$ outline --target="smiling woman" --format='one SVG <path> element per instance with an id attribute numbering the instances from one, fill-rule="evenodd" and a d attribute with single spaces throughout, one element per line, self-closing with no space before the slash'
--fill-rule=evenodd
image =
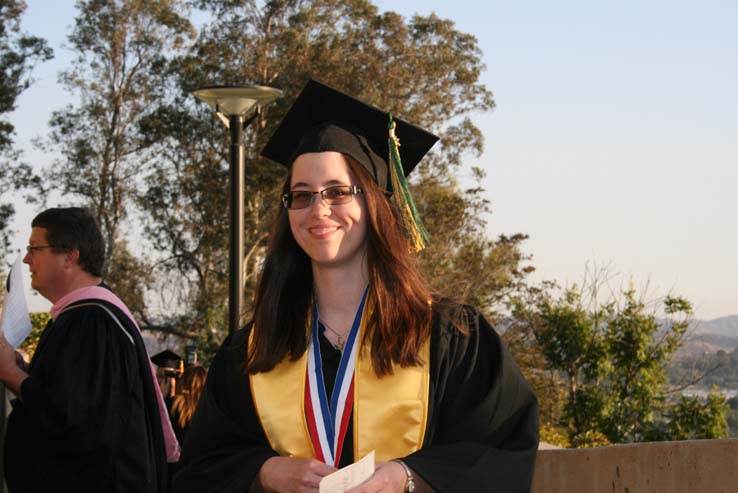
<path id="1" fill-rule="evenodd" d="M 360 273 L 364 279 L 368 279 L 365 260 L 366 234 L 366 206 L 363 196 L 340 192 L 356 189 L 356 180 L 344 156 L 337 152 L 303 153 L 295 161 L 291 169 L 291 195 L 301 192 L 310 194 L 310 201 L 308 207 L 298 208 L 300 196 L 296 205 L 293 197 L 289 211 L 290 229 L 299 246 L 313 260 L 314 267 L 330 265 L 335 268 L 339 264 L 355 273 Z M 330 192 L 328 200 L 323 199 L 325 190 Z M 316 196 L 321 198 L 313 201 Z"/>
<path id="2" fill-rule="evenodd" d="M 226 340 L 212 364 L 200 406 L 194 416 L 175 482 L 175 491 L 242 491 L 317 492 L 323 477 L 374 452 L 378 461 L 372 477 L 349 492 L 388 491 L 529 491 L 537 443 L 537 401 L 497 334 L 474 308 L 460 305 L 432 293 L 418 271 L 413 253 L 424 236 L 404 179 L 437 140 L 436 136 L 312 80 L 303 90 L 262 153 L 290 169 L 283 190 L 283 204 L 273 230 L 258 290 L 253 323 Z M 397 138 L 402 139 L 402 164 L 397 153 Z"/>

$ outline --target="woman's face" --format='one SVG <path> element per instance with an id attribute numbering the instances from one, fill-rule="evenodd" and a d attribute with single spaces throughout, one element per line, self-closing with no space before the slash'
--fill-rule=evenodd
<path id="1" fill-rule="evenodd" d="M 288 214 L 291 231 L 296 241 L 312 260 L 314 266 L 362 268 L 365 257 L 367 231 L 366 206 L 363 194 L 356 194 L 350 202 L 338 205 L 329 205 L 322 201 L 319 195 L 315 195 L 310 206 L 303 209 L 289 210 Z M 290 185 L 290 191 L 300 190 L 318 192 L 332 186 L 345 185 L 358 185 L 343 155 L 337 152 L 302 153 L 293 163 Z"/>

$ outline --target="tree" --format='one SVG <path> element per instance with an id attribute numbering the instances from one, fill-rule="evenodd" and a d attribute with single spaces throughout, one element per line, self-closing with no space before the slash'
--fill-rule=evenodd
<path id="1" fill-rule="evenodd" d="M 665 400 L 666 367 L 671 357 L 681 345 L 691 317 L 691 305 L 686 299 L 668 296 L 663 301 L 664 313 L 671 319 L 667 327 L 662 328 L 643 301 L 636 299 L 635 289 L 631 287 L 624 294 L 624 306 L 618 307 L 613 303 L 607 305 L 605 337 L 611 369 L 607 375 L 611 396 L 614 400 L 606 416 L 604 433 L 614 442 L 629 441 L 639 441 L 648 436 L 649 427 L 652 427 Z"/>
<path id="2" fill-rule="evenodd" d="M 501 323 L 512 296 L 524 288 L 527 275 L 534 269 L 526 263 L 531 259 L 522 252 L 522 243 L 528 238 L 525 234 L 501 235 L 495 240 L 488 239 L 485 231 L 486 219 L 491 212 L 481 188 L 461 189 L 451 171 L 447 170 L 432 177 L 426 170 L 413 188 L 415 199 L 419 205 L 424 222 L 432 236 L 431 244 L 420 255 L 420 267 L 433 288 L 440 292 L 453 295 L 462 301 L 481 308 L 485 315 L 494 323 Z M 481 179 L 483 171 L 476 169 L 476 176 Z"/>
<path id="3" fill-rule="evenodd" d="M 150 141 L 157 143 L 158 167 L 147 176 L 148 187 L 141 204 L 146 212 L 146 231 L 164 257 L 160 267 L 165 271 L 176 270 L 186 281 L 178 292 L 182 312 L 175 323 L 185 324 L 189 336 L 199 334 L 201 344 L 212 345 L 220 341 L 225 324 L 227 268 L 227 191 L 226 132 L 208 109 L 195 102 L 188 92 L 195 86 L 228 83 L 270 85 L 283 89 L 286 95 L 246 130 L 245 141 L 246 193 L 245 244 L 245 310 L 249 311 L 269 229 L 279 203 L 278 191 L 286 170 L 257 156 L 259 151 L 307 79 L 312 76 L 440 134 L 440 146 L 423 162 L 413 181 L 417 201 L 432 236 L 432 245 L 421 257 L 421 266 L 434 287 L 453 293 L 492 312 L 493 306 L 529 271 L 520 264 L 528 259 L 519 251 L 525 235 L 505 236 L 490 242 L 484 234 L 485 216 L 489 211 L 478 187 L 463 191 L 453 176 L 465 153 L 481 154 L 483 137 L 467 116 L 473 111 L 493 109 L 493 96 L 478 80 L 483 67 L 475 37 L 456 31 L 452 22 L 433 15 L 406 20 L 394 12 L 379 14 L 376 7 L 366 0 L 270 1 L 263 4 L 246 0 L 201 2 L 218 24 L 204 27 L 188 53 L 174 61 L 170 74 L 180 89 L 144 122 Z"/>
<path id="4" fill-rule="evenodd" d="M 570 427 L 576 431 L 571 438 L 575 439 L 580 432 L 596 428 L 597 424 L 592 422 L 602 411 L 604 398 L 602 390 L 599 386 L 580 385 L 580 382 L 598 381 L 606 367 L 605 342 L 597 325 L 597 317 L 592 317 L 581 304 L 581 294 L 575 287 L 566 291 L 559 300 L 546 300 L 540 305 L 541 317 L 546 324 L 536 333 L 537 340 L 541 347 L 543 355 L 550 365 L 564 373 L 567 380 L 567 393 L 568 397 L 564 413 L 571 421 Z"/>
<path id="5" fill-rule="evenodd" d="M 570 442 L 576 446 L 640 441 L 646 439 L 678 439 L 682 436 L 670 421 L 687 413 L 687 405 L 683 401 L 680 407 L 673 407 L 667 400 L 668 394 L 665 369 L 671 357 L 681 344 L 691 318 L 691 304 L 683 298 L 667 296 L 660 302 L 666 320 L 657 320 L 653 304 L 638 298 L 633 286 L 620 292 L 619 298 L 603 302 L 597 298 L 608 273 L 601 271 L 587 279 L 583 287 L 573 286 L 557 296 L 553 286 L 535 291 L 535 300 L 527 304 L 519 300 L 515 308 L 516 330 L 532 333 L 539 350 L 549 368 L 563 376 L 560 384 L 564 394 L 561 414 L 544 416 L 547 425 L 560 426 L 567 430 Z M 701 408 L 703 412 L 709 412 L 719 403 Z"/>
<path id="6" fill-rule="evenodd" d="M 567 385 L 565 373 L 558 370 L 548 363 L 540 345 L 537 341 L 535 328 L 542 326 L 543 322 L 538 307 L 541 300 L 549 296 L 551 291 L 556 289 L 556 283 L 552 281 L 543 281 L 540 286 L 528 284 L 511 295 L 508 301 L 512 314 L 506 322 L 504 337 L 522 372 L 538 398 L 542 441 L 545 434 L 547 439 L 560 446 L 569 446 L 568 432 L 558 425 L 562 422 L 567 395 Z M 565 439 L 561 439 L 562 435 L 567 435 Z"/>
<path id="7" fill-rule="evenodd" d="M 728 407 L 727 421 L 729 428 L 729 434 L 732 438 L 738 436 L 738 397 L 734 396 L 729 398 L 726 403 Z"/>
<path id="8" fill-rule="evenodd" d="M 178 0 L 78 0 L 78 15 L 68 42 L 78 55 L 71 67 L 59 76 L 67 89 L 79 96 L 79 103 L 54 112 L 51 118 L 50 144 L 61 155 L 46 172 L 47 185 L 56 189 L 65 200 L 80 200 L 92 210 L 101 226 L 106 243 L 106 269 L 110 283 L 120 285 L 124 281 L 110 275 L 132 276 L 134 272 L 110 265 L 117 259 L 131 259 L 131 252 L 115 252 L 119 248 L 125 248 L 126 243 L 121 241 L 121 231 L 142 185 L 139 180 L 150 160 L 138 122 L 150 113 L 164 93 L 166 80 L 161 75 L 170 56 L 183 46 L 192 31 L 190 23 L 183 15 L 183 2 Z M 137 278 L 133 284 L 145 284 L 145 278 Z"/>
<path id="9" fill-rule="evenodd" d="M 154 281 L 151 269 L 148 265 L 131 254 L 131 250 L 124 240 L 120 240 L 112 249 L 112 256 L 106 277 L 106 281 L 109 286 L 125 303 L 140 325 L 147 326 L 151 324 L 146 307 L 146 287 L 152 285 Z"/>
<path id="10" fill-rule="evenodd" d="M 35 63 L 50 59 L 53 53 L 44 40 L 38 37 L 20 33 L 20 19 L 27 5 L 21 0 L 0 0 L 0 6 L 0 82 L 0 188 L 3 192 L 28 186 L 36 180 L 31 169 L 27 164 L 19 162 L 20 152 L 13 148 L 13 138 L 15 131 L 13 124 L 7 120 L 7 114 L 15 109 L 17 99 L 22 92 L 28 88 L 31 82 L 30 73 Z M 4 253 L 8 245 L 8 226 L 15 209 L 11 203 L 0 203 L 0 253 Z"/>
<path id="11" fill-rule="evenodd" d="M 681 396 L 679 400 L 668 412 L 668 421 L 666 435 L 673 440 L 684 440 L 724 438 L 728 437 L 728 425 L 727 421 L 728 407 L 725 396 L 717 392 L 717 388 L 713 388 L 707 398 L 703 401 L 696 397 Z"/>

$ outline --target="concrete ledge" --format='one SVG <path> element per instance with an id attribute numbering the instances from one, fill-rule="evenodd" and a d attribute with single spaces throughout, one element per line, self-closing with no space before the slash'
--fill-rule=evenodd
<path id="1" fill-rule="evenodd" d="M 726 493 L 738 491 L 738 439 L 723 440 L 706 440 L 644 443 L 584 449 L 539 450 L 532 489 L 534 493 L 707 493 Z"/>

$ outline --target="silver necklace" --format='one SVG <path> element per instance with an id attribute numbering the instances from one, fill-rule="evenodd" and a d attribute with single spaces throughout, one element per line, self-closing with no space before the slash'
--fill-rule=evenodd
<path id="1" fill-rule="evenodd" d="M 327 329 L 337 336 L 337 343 L 331 345 L 337 350 L 342 351 L 345 343 L 341 334 L 331 327 L 323 320 L 319 318 L 319 322 Z"/>

